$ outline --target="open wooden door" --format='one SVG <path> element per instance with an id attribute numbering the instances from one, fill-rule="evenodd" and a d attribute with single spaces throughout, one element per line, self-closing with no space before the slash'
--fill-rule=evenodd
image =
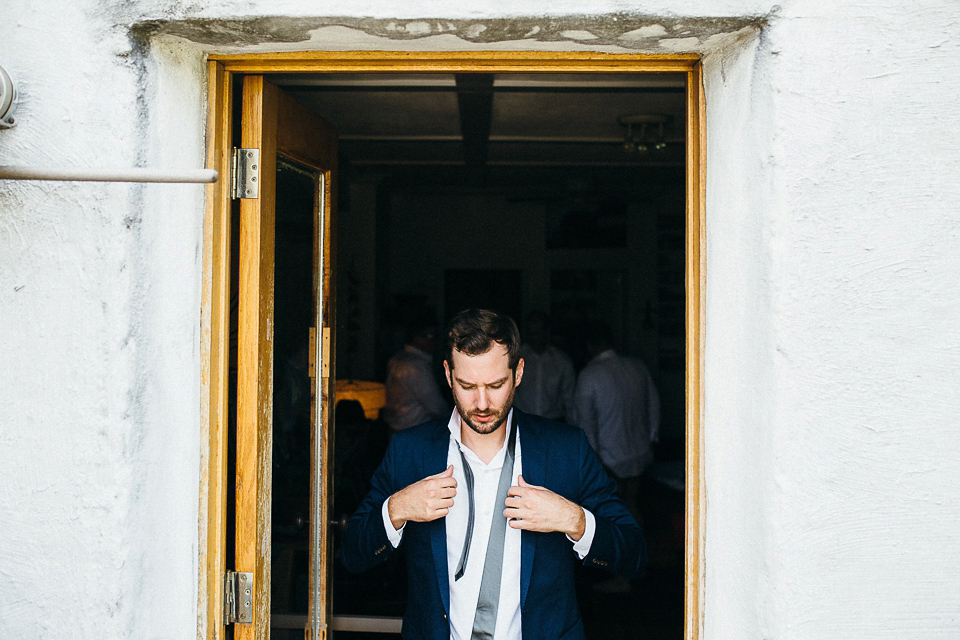
<path id="1" fill-rule="evenodd" d="M 243 77 L 240 156 L 250 152 L 247 164 L 254 179 L 249 193 L 241 193 L 239 226 L 237 390 L 234 569 L 247 575 L 237 591 L 238 600 L 252 595 L 251 620 L 238 619 L 233 636 L 238 640 L 264 640 L 270 636 L 272 521 L 274 494 L 274 450 L 276 403 L 286 403 L 288 394 L 276 399 L 276 388 L 288 390 L 283 369 L 296 353 L 302 354 L 304 375 L 309 363 L 309 455 L 310 459 L 309 490 L 309 600 L 305 637 L 325 638 L 330 610 L 328 589 L 330 465 L 331 437 L 334 308 L 333 267 L 334 190 L 337 150 L 336 130 L 259 74 Z M 276 301 L 277 284 L 299 279 L 306 278 L 305 295 L 298 296 L 306 311 L 297 322 Z M 291 228 L 299 244 L 307 243 L 306 257 L 298 262 L 284 243 L 277 244 L 278 220 L 288 215 L 299 222 Z M 277 351 L 278 340 L 293 333 L 303 347 Z M 286 184 L 300 190 L 300 197 L 286 198 Z"/>

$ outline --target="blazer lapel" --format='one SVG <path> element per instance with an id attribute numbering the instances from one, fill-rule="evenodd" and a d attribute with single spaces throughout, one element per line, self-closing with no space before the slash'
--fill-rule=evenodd
<path id="1" fill-rule="evenodd" d="M 531 484 L 543 486 L 546 475 L 547 451 L 547 442 L 538 426 L 532 423 L 523 414 L 518 412 L 518 426 L 520 435 L 521 457 L 521 471 L 525 481 Z M 529 531 L 521 531 L 521 608 L 524 605 L 531 579 L 538 535 Z"/>
<path id="2" fill-rule="evenodd" d="M 429 535 L 436 571 L 439 589 L 445 611 L 449 616 L 449 587 L 447 563 L 445 518 L 441 518 L 428 523 Z M 438 473 L 447 467 L 447 457 L 449 446 L 449 430 L 444 422 L 441 428 L 428 441 L 423 450 L 423 472 L 422 477 Z"/>

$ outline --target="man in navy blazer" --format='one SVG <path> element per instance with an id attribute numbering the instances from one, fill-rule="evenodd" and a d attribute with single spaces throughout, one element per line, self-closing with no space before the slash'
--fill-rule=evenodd
<path id="1" fill-rule="evenodd" d="M 575 593 L 574 577 L 576 562 L 630 576 L 638 575 L 648 561 L 643 535 L 580 429 L 512 409 L 513 391 L 522 378 L 523 361 L 519 357 L 519 333 L 510 317 L 484 310 L 469 310 L 458 315 L 448 328 L 444 367 L 457 406 L 450 420 L 434 420 L 395 434 L 372 481 L 372 488 L 346 526 L 340 558 L 349 571 L 361 572 L 386 559 L 402 540 L 407 552 L 409 599 L 401 633 L 404 638 L 525 640 L 583 639 L 584 633 Z M 473 489 L 470 495 L 471 528 L 463 533 L 467 500 L 455 477 L 465 478 L 459 462 L 484 472 L 485 464 L 504 460 L 511 426 L 515 425 L 518 469 L 498 517 L 506 518 L 506 541 L 502 546 L 503 583 L 494 616 L 497 630 L 472 628 L 480 574 L 485 572 L 483 554 L 473 554 L 468 575 L 462 575 L 468 549 L 491 525 L 482 520 L 473 536 Z M 464 549 L 460 571 L 454 576 L 461 545 Z M 462 577 L 467 579 L 452 590 L 453 583 Z"/>

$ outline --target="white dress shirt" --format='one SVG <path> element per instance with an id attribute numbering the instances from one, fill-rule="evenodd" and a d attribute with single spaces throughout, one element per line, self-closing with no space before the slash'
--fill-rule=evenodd
<path id="1" fill-rule="evenodd" d="M 628 478 L 640 475 L 653 459 L 651 444 L 658 439 L 660 404 L 659 397 L 646 368 L 638 359 L 619 355 L 610 348 L 593 358 L 579 375 L 575 393 L 575 423 L 583 429 L 590 443 L 604 464 L 619 478 Z"/>
<path id="2" fill-rule="evenodd" d="M 502 513 L 505 505 L 495 505 L 499 480 L 506 454 L 506 441 L 489 463 L 485 463 L 462 443 L 460 433 L 460 416 L 455 408 L 448 424 L 451 434 L 446 464 L 454 466 L 454 477 L 457 482 L 457 494 L 445 520 L 447 547 L 447 565 L 450 590 L 450 640 L 469 640 L 472 633 L 490 530 L 494 509 Z M 495 640 L 521 640 L 520 580 L 521 530 L 507 526 L 506 530 L 501 578 L 500 599 L 494 636 Z M 460 453 L 461 449 L 474 474 L 475 519 L 472 542 L 464 575 L 457 581 L 455 575 L 461 556 L 469 517 L 469 503 Z M 586 524 L 584 534 L 579 541 L 573 542 L 573 548 L 581 559 L 588 554 L 595 532 L 595 519 L 591 512 L 584 509 Z M 404 527 L 398 530 L 394 528 L 389 517 L 389 499 L 383 504 L 382 513 L 385 530 L 392 545 L 396 547 L 400 544 Z M 516 437 L 512 487 L 518 484 L 517 478 L 522 472 L 522 460 L 519 432 Z M 512 424 L 513 412 L 511 408 L 505 426 Z"/>
<path id="3" fill-rule="evenodd" d="M 520 354 L 524 361 L 523 378 L 515 393 L 514 405 L 523 411 L 555 420 L 572 421 L 572 407 L 575 379 L 573 364 L 569 357 L 553 345 L 548 346 L 543 353 L 539 353 L 527 344 L 522 344 Z"/>

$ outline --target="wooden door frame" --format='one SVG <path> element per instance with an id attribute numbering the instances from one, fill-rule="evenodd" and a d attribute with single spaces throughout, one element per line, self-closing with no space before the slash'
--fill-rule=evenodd
<path id="1" fill-rule="evenodd" d="M 210 55 L 207 65 L 208 85 L 207 163 L 225 177 L 230 175 L 231 134 L 233 125 L 233 79 L 236 74 L 437 72 L 458 73 L 685 73 L 687 80 L 685 271 L 686 494 L 685 499 L 685 640 L 701 640 L 703 622 L 705 499 L 702 420 L 703 410 L 703 352 L 705 324 L 705 107 L 701 61 L 698 55 L 612 54 L 585 52 L 478 51 L 432 52 L 378 51 L 317 52 Z M 223 179 L 208 187 L 204 228 L 201 324 L 202 388 L 202 423 L 207 431 L 207 446 L 202 455 L 200 521 L 202 547 L 199 560 L 198 637 L 216 640 L 223 639 L 222 578 L 225 569 L 227 461 L 227 399 L 229 379 L 230 211 L 229 180 Z"/>

